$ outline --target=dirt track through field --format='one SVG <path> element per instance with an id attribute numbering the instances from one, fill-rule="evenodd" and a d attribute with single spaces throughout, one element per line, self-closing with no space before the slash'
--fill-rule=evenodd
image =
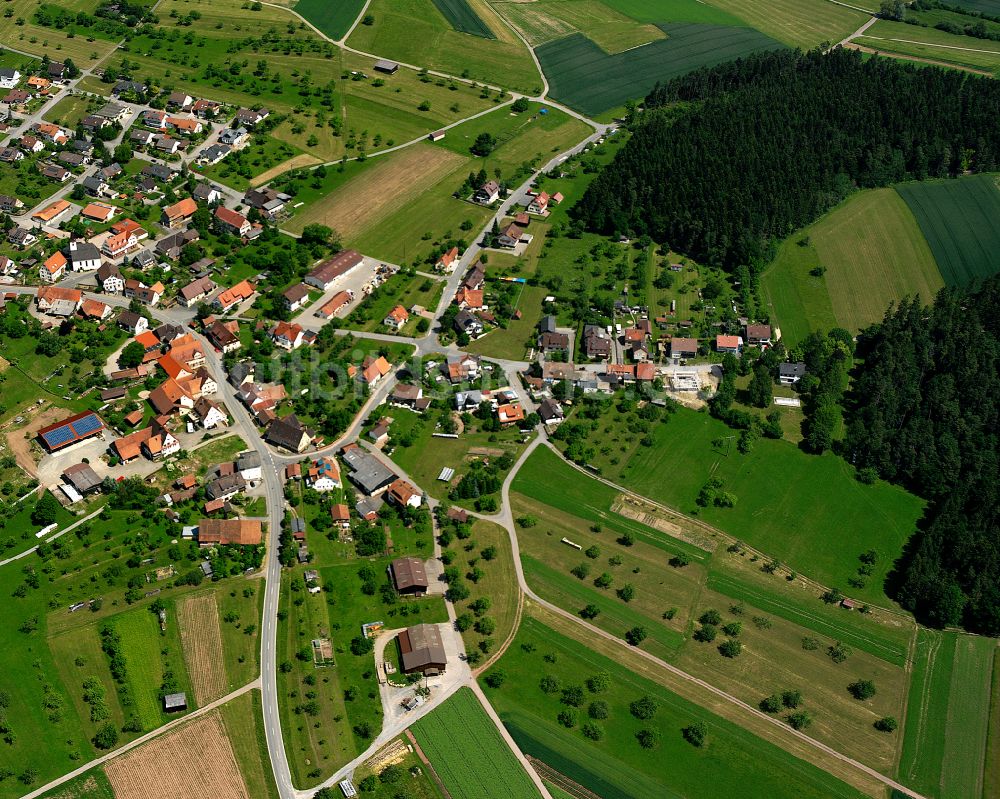
<path id="1" fill-rule="evenodd" d="M 186 599 L 178 603 L 178 615 L 184 659 L 194 690 L 196 702 L 201 706 L 224 694 L 228 683 L 223 660 L 223 651 L 218 611 L 214 595 L 209 594 Z"/>
<path id="2" fill-rule="evenodd" d="M 230 799 L 251 799 L 218 712 L 213 712 L 110 761 L 104 769 L 117 799 Z"/>
<path id="3" fill-rule="evenodd" d="M 251 186 L 256 187 L 260 186 L 280 175 L 297 168 L 311 166 L 315 164 L 321 163 L 321 159 L 309 154 L 299 154 L 265 171 L 251 180 Z"/>
<path id="4" fill-rule="evenodd" d="M 348 241 L 359 236 L 363 231 L 373 227 L 465 160 L 462 156 L 440 147 L 418 144 L 387 157 L 380 157 L 376 164 L 350 180 L 326 198 L 316 203 L 299 217 L 301 224 L 320 223 L 334 228 Z"/>

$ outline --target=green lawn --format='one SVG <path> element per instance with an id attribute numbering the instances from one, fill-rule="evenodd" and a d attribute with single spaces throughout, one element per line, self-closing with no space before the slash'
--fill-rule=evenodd
<path id="1" fill-rule="evenodd" d="M 916 294 L 928 303 L 944 284 L 934 254 L 911 211 L 894 188 L 884 188 L 857 193 L 816 222 L 786 239 L 761 281 L 775 322 L 787 344 L 799 343 L 809 332 L 839 326 L 854 332 L 880 320 L 891 303 Z M 818 267 L 826 271 L 820 276 L 810 274 Z M 935 218 L 940 208 L 935 203 Z"/>
<path id="2" fill-rule="evenodd" d="M 365 5 L 364 0 L 344 0 L 340 2 L 332 3 L 327 0 L 298 0 L 294 6 L 295 12 L 301 15 L 332 39 L 340 39 L 347 31 Z"/>
<path id="3" fill-rule="evenodd" d="M 486 4 L 476 4 L 476 9 L 500 38 L 490 39 L 464 34 L 453 29 L 431 0 L 373 0 L 367 10 L 376 18 L 373 26 L 358 25 L 348 41 L 349 45 L 360 50 L 457 75 L 533 94 L 541 90 L 540 78 L 524 45 L 505 28 Z"/>
<path id="4" fill-rule="evenodd" d="M 287 143 L 266 135 L 262 137 L 255 137 L 245 149 L 233 152 L 218 164 L 206 167 L 194 166 L 194 169 L 210 179 L 215 180 L 239 191 L 244 191 L 251 186 L 255 178 L 279 164 L 301 154 L 301 150 Z"/>
<path id="5" fill-rule="evenodd" d="M 73 129 L 90 111 L 91 105 L 95 108 L 101 107 L 93 99 L 85 96 L 66 96 L 61 98 L 45 112 L 44 119 Z"/>
<path id="6" fill-rule="evenodd" d="M 861 794 L 827 774 L 682 698 L 529 618 L 523 622 L 514 644 L 496 666 L 507 678 L 499 689 L 484 689 L 522 750 L 607 799 L 623 799 L 634 796 L 681 797 L 755 796 L 780 797 L 853 797 Z M 538 683 L 543 676 L 555 677 L 561 687 L 582 686 L 591 675 L 604 672 L 611 675 L 609 687 L 597 696 L 584 688 L 582 707 L 575 711 L 571 729 L 556 720 L 567 707 L 560 702 L 560 692 L 545 694 Z M 588 705 L 595 700 L 607 703 L 608 718 L 595 723 L 600 740 L 589 739 L 581 732 L 588 719 Z M 656 707 L 652 719 L 641 721 L 631 715 L 628 704 L 646 695 L 652 698 Z M 707 727 L 706 745 L 698 749 L 685 741 L 681 730 L 699 721 Z M 642 730 L 650 730 L 654 750 L 642 749 L 635 735 Z"/>
<path id="7" fill-rule="evenodd" d="M 522 450 L 521 433 L 514 427 L 495 433 L 472 431 L 463 433 L 456 439 L 434 437 L 436 418 L 429 415 L 429 411 L 419 417 L 404 409 L 392 408 L 386 413 L 406 425 L 412 425 L 413 437 L 411 446 L 396 446 L 391 456 L 423 489 L 436 498 L 445 499 L 452 484 L 456 484 L 467 471 L 471 460 L 484 457 L 473 453 L 474 449 L 496 450 L 517 457 Z M 436 480 L 444 467 L 455 468 L 455 476 L 449 484 Z M 390 435 L 397 440 L 403 438 L 403 430 L 390 429 Z"/>
<path id="8" fill-rule="evenodd" d="M 214 592 L 220 623 L 226 674 L 229 680 L 229 690 L 234 690 L 256 678 L 260 667 L 260 645 L 258 633 L 247 635 L 247 626 L 254 625 L 259 630 L 264 594 L 262 581 L 252 581 L 246 585 L 221 586 Z M 230 612 L 237 615 L 239 625 L 223 621 Z M 245 595 L 249 589 L 250 596 Z"/>
<path id="9" fill-rule="evenodd" d="M 681 408 L 651 429 L 652 446 L 639 445 L 611 424 L 609 433 L 598 433 L 593 442 L 601 449 L 591 461 L 603 475 L 645 496 L 701 518 L 823 584 L 838 586 L 860 599 L 887 605 L 882 583 L 922 515 L 923 502 L 901 489 L 882 482 L 867 487 L 856 480 L 850 465 L 832 453 L 816 456 L 804 454 L 797 446 L 782 440 L 759 440 L 750 454 L 742 455 L 726 441 L 733 431 L 707 414 Z M 733 508 L 699 508 L 694 500 L 710 478 L 718 478 L 737 499 Z M 879 557 L 865 588 L 848 589 L 847 582 L 856 572 L 859 554 L 874 548 Z M 556 457 L 546 452 L 536 453 L 526 466 L 530 475 L 561 492 L 550 480 Z M 815 496 L 823 496 L 823 503 L 815 503 Z"/>
<path id="10" fill-rule="evenodd" d="M 993 660 L 996 648 L 995 640 L 958 634 L 921 630 L 918 639 L 908 703 L 905 735 L 900 768 L 900 778 L 918 790 L 947 799 L 983 796 L 983 773 L 990 705 Z"/>
<path id="11" fill-rule="evenodd" d="M 122 638 L 122 650 L 125 655 L 129 686 L 135 702 L 135 710 L 146 731 L 161 725 L 164 716 L 159 691 L 169 663 L 175 674 L 183 675 L 182 652 L 178 639 L 173 647 L 169 647 L 170 638 L 176 638 L 176 623 L 168 625 L 168 629 L 175 629 L 175 634 L 166 638 L 162 635 L 156 617 L 146 608 L 139 608 L 122 614 L 114 619 L 113 625 Z M 189 693 L 189 707 L 193 705 L 193 693 Z M 165 648 L 169 653 L 166 657 L 161 653 Z"/>
<path id="12" fill-rule="evenodd" d="M 869 19 L 868 14 L 825 0 L 709 0 L 709 5 L 727 12 L 743 20 L 747 24 L 787 45 L 808 50 L 824 43 L 836 43 L 855 31 Z M 645 5 L 651 0 L 639 0 Z M 865 5 L 853 3 L 849 5 Z"/>
<path id="13" fill-rule="evenodd" d="M 750 28 L 687 22 L 675 23 L 662 22 L 657 25 L 666 37 L 611 56 L 580 32 L 536 47 L 536 53 L 550 85 L 550 96 L 585 114 L 596 115 L 617 107 L 629 100 L 640 100 L 657 84 L 699 68 L 711 66 L 755 52 L 779 48 L 781 44 L 773 38 Z"/>
<path id="14" fill-rule="evenodd" d="M 524 799 L 541 796 L 471 690 L 464 686 L 453 696 L 413 726 L 413 731 L 422 749 L 454 799 L 477 799 L 487 795 L 496 799 Z"/>
<path id="15" fill-rule="evenodd" d="M 992 72 L 1000 66 L 1000 43 L 949 33 L 932 28 L 925 28 L 887 20 L 879 20 L 854 42 L 875 49 L 880 52 L 908 55 Z"/>
<path id="16" fill-rule="evenodd" d="M 998 269 L 995 254 L 1000 246 L 1000 227 L 995 223 L 1000 210 L 1000 190 L 997 185 L 998 175 L 984 174 L 950 180 L 906 183 L 899 186 L 898 191 L 914 215 L 930 246 L 946 284 L 953 286 L 964 286 L 976 279 L 994 275 Z"/>
<path id="17" fill-rule="evenodd" d="M 236 698 L 225 704 L 219 710 L 234 753 L 240 766 L 240 772 L 252 797 L 263 799 L 271 799 L 277 796 L 277 789 L 274 780 L 262 722 L 263 715 L 260 690 L 254 690 Z"/>

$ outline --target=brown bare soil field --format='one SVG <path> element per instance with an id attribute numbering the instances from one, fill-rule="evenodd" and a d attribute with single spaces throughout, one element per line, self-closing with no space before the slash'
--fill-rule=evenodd
<path id="1" fill-rule="evenodd" d="M 414 198 L 465 159 L 461 156 L 446 149 L 420 143 L 386 156 L 379 156 L 375 165 L 348 181 L 341 187 L 296 217 L 295 230 L 311 223 L 319 223 L 335 228 L 347 242 L 375 225 Z"/>
<path id="2" fill-rule="evenodd" d="M 38 477 L 37 464 L 31 452 L 31 445 L 35 434 L 39 429 L 70 414 L 63 409 L 48 405 L 44 410 L 32 417 L 28 424 L 13 430 L 6 434 L 8 445 L 11 452 L 16 458 L 18 466 L 33 477 Z"/>
<path id="3" fill-rule="evenodd" d="M 184 658 L 198 705 L 202 706 L 225 693 L 228 684 L 223 657 L 223 650 L 217 605 L 213 594 L 187 598 L 179 602 L 177 608 Z"/>
<path id="4" fill-rule="evenodd" d="M 309 154 L 299 154 L 281 163 L 262 173 L 251 180 L 251 186 L 257 187 L 266 183 L 278 176 L 288 171 L 298 168 L 311 166 L 322 162 L 321 159 Z"/>
<path id="5" fill-rule="evenodd" d="M 230 799 L 251 799 L 218 713 L 213 712 L 110 761 L 104 769 L 117 799 Z"/>

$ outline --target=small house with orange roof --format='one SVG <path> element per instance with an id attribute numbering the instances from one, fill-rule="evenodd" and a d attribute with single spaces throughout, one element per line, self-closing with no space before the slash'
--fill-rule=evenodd
<path id="1" fill-rule="evenodd" d="M 39 278 L 44 283 L 54 283 L 63 277 L 66 271 L 68 263 L 67 259 L 61 251 L 57 251 L 43 262 L 39 268 Z"/>
<path id="2" fill-rule="evenodd" d="M 524 407 L 519 403 L 507 403 L 509 404 L 499 405 L 497 409 L 497 417 L 502 427 L 518 423 L 525 419 Z"/>
<path id="3" fill-rule="evenodd" d="M 50 204 L 40 211 L 33 215 L 33 219 L 43 224 L 54 224 L 65 214 L 72 208 L 71 204 L 63 198 Z"/>
<path id="4" fill-rule="evenodd" d="M 189 220 L 197 210 L 197 203 L 191 198 L 184 198 L 178 202 L 165 208 L 162 215 L 163 223 L 171 227 L 175 227 Z"/>
<path id="5" fill-rule="evenodd" d="M 720 353 L 730 353 L 735 355 L 739 354 L 743 344 L 742 337 L 735 335 L 727 335 L 719 334 L 716 338 L 716 351 Z"/>
<path id="6" fill-rule="evenodd" d="M 457 246 L 454 246 L 450 249 L 441 255 L 436 265 L 437 268 L 443 271 L 452 271 L 457 264 L 457 261 L 459 257 L 459 250 Z"/>
<path id="7" fill-rule="evenodd" d="M 81 214 L 84 217 L 102 223 L 108 222 L 115 214 L 117 210 L 114 206 L 104 203 L 99 203 L 95 202 L 87 205 L 82 209 Z"/>
<path id="8" fill-rule="evenodd" d="M 85 318 L 101 321 L 111 316 L 112 309 L 104 303 L 97 300 L 87 299 L 82 302 L 78 312 Z"/>
<path id="9" fill-rule="evenodd" d="M 383 325 L 397 332 L 404 327 L 409 318 L 409 314 L 402 305 L 396 305 L 383 320 Z"/>
<path id="10" fill-rule="evenodd" d="M 302 327 L 297 324 L 282 321 L 277 323 L 271 332 L 271 337 L 275 345 L 286 350 L 294 350 L 301 346 L 304 342 L 304 332 Z"/>
<path id="11" fill-rule="evenodd" d="M 212 304 L 221 312 L 225 313 L 249 298 L 253 296 L 256 291 L 255 286 L 247 280 L 244 280 L 232 287 L 221 290 L 212 301 Z"/>
<path id="12" fill-rule="evenodd" d="M 375 358 L 368 356 L 363 363 L 361 373 L 361 381 L 372 387 L 383 377 L 390 372 L 392 368 L 390 363 L 382 356 Z"/>
<path id="13" fill-rule="evenodd" d="M 535 195 L 527 207 L 527 213 L 544 216 L 548 214 L 548 207 L 550 199 L 550 195 L 546 191 L 542 191 Z"/>

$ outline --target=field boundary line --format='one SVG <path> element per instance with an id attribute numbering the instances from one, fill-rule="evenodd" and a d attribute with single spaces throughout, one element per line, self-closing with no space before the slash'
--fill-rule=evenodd
<path id="1" fill-rule="evenodd" d="M 871 39 L 879 41 L 887 41 L 912 44 L 943 49 L 955 50 L 967 52 L 982 53 L 1000 56 L 1000 51 L 985 50 L 977 48 L 971 48 L 912 40 L 890 37 L 880 37 L 867 34 L 863 34 L 861 38 Z"/>
<path id="2" fill-rule="evenodd" d="M 68 781 L 110 761 L 119 756 L 197 718 L 212 712 L 228 702 L 254 689 L 261 690 L 261 681 L 259 677 L 253 681 L 207 705 L 162 726 L 100 757 L 95 759 L 60 777 L 22 796 L 18 799 L 35 799 L 56 788 Z"/>
<path id="3" fill-rule="evenodd" d="M 405 731 L 405 735 L 413 746 L 418 758 L 425 766 L 438 789 L 442 794 L 445 799 L 452 799 L 449 792 L 434 768 L 432 764 L 423 751 L 409 727 Z"/>
<path id="4" fill-rule="evenodd" d="M 519 629 L 523 614 L 524 600 L 524 593 L 518 585 L 518 601 L 513 625 L 511 631 L 505 640 L 491 658 L 487 660 L 484 664 L 473 672 L 473 677 L 476 678 L 484 671 L 491 666 L 502 656 L 512 643 Z"/>
<path id="5" fill-rule="evenodd" d="M 771 555 L 753 547 L 720 529 L 650 498 L 635 492 L 602 476 L 591 472 L 568 459 L 549 439 L 545 438 L 542 443 L 557 454 L 560 459 L 579 472 L 606 485 L 622 493 L 650 503 L 670 516 L 701 529 L 710 536 L 728 544 L 738 543 L 745 550 L 762 558 L 773 559 Z M 894 609 L 870 603 L 864 603 L 884 613 L 910 620 L 910 615 Z M 822 592 L 830 588 L 796 570 L 797 577 Z M 791 571 L 787 564 L 779 562 L 787 571 Z"/>

